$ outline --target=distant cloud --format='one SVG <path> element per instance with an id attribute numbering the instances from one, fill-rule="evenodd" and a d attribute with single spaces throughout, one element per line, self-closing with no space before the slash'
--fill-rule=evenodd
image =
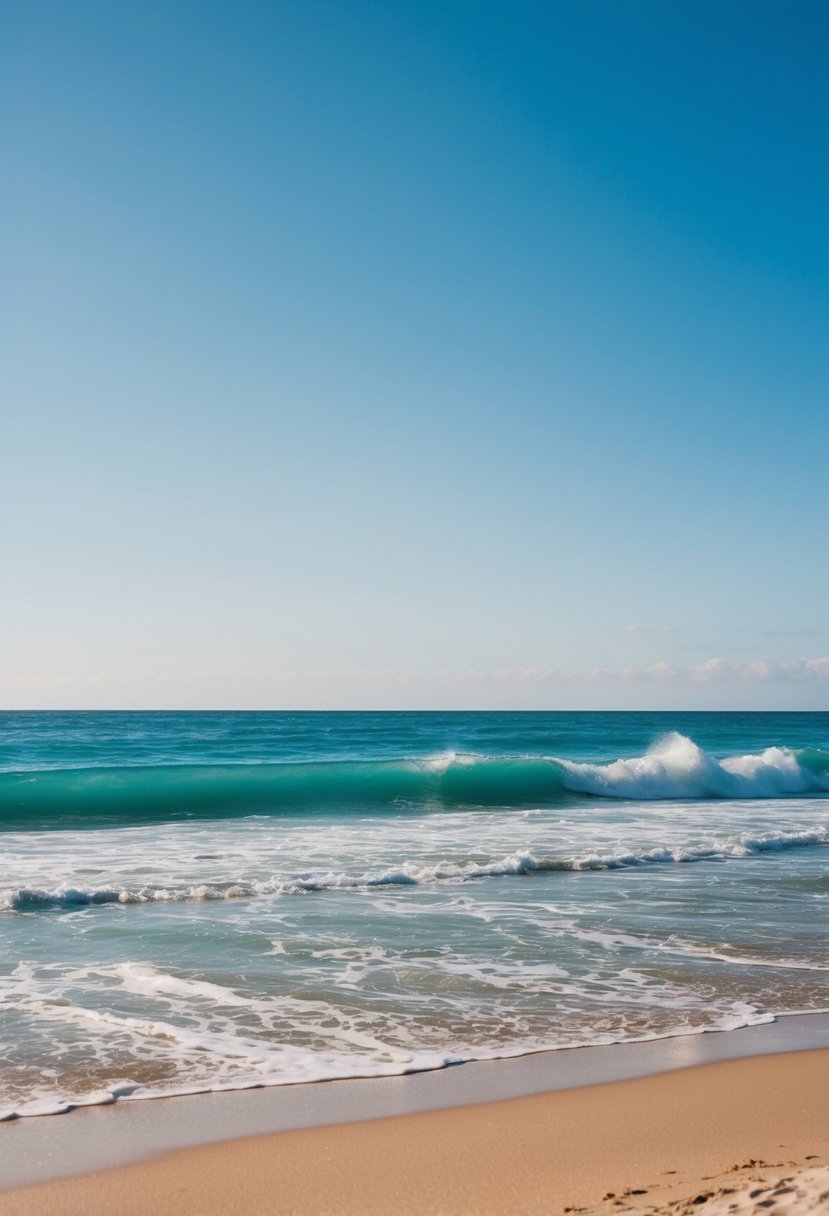
<path id="1" fill-rule="evenodd" d="M 819 658 L 772 662 L 763 660 L 743 661 L 712 658 L 691 668 L 687 674 L 693 683 L 708 683 L 714 681 L 731 681 L 757 683 L 823 680 L 829 680 L 829 656 Z"/>
<path id="2" fill-rule="evenodd" d="M 796 628 L 776 629 L 765 630 L 765 636 L 770 637 L 806 637 L 817 636 L 818 632 L 816 629 L 810 628 L 794 627 Z"/>
<path id="3" fill-rule="evenodd" d="M 259 673 L 259 680 L 281 684 L 386 684 L 400 687 L 430 684 L 445 686 L 523 686 L 588 684 L 671 683 L 681 685 L 720 682 L 756 683 L 775 682 L 829 681 L 829 656 L 783 661 L 739 660 L 716 657 L 689 666 L 675 665 L 665 660 L 642 666 L 569 668 L 551 667 L 445 669 L 435 672 L 394 669 L 345 673 L 333 671 L 297 671 L 272 674 Z"/>
<path id="4" fill-rule="evenodd" d="M 396 668 L 358 670 L 231 668 L 183 672 L 92 670 L 71 680 L 44 673 L 41 680 L 7 678 L 0 680 L 0 702 L 17 707 L 207 708 L 463 708 L 625 707 L 660 704 L 670 707 L 739 701 L 757 708 L 794 700 L 797 706 L 824 707 L 829 695 L 829 660 L 828 656 L 780 661 L 711 657 L 690 665 L 660 661 L 647 665 L 575 667 L 542 666 L 424 670 Z"/>

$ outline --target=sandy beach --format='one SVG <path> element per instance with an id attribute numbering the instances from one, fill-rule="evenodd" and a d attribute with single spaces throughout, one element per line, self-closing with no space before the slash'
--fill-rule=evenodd
<path id="1" fill-rule="evenodd" d="M 174 1212 L 184 1214 L 254 1213 L 373 1216 L 542 1214 L 571 1211 L 678 1212 L 700 1210 L 735 1213 L 758 1211 L 815 1212 L 829 1210 L 829 1050 L 784 1053 L 708 1064 L 626 1081 L 383 1119 L 277 1133 L 177 1151 L 142 1163 L 3 1193 L 3 1216 L 62 1214 Z"/>
<path id="2" fill-rule="evenodd" d="M 820 545 L 828 514 L 827 203 L 829 196 L 829 0 L 250 0 L 237 3 L 5 0 L 2 13 L 3 444 L 0 628 L 0 1216 L 829 1216 L 829 568 Z"/>

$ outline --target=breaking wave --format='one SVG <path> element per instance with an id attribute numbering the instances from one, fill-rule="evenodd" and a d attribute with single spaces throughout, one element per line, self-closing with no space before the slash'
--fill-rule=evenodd
<path id="1" fill-rule="evenodd" d="M 91 888 L 62 885 L 52 889 L 22 888 L 0 894 L 0 910 L 15 911 L 81 907 L 113 903 L 132 904 L 243 899 L 266 895 L 305 895 L 330 890 L 369 890 L 374 888 L 470 882 L 495 877 L 522 877 L 536 873 L 556 871 L 573 873 L 618 870 L 633 867 L 743 858 L 790 849 L 829 845 L 829 827 L 798 831 L 740 835 L 681 847 L 648 849 L 637 852 L 592 852 L 577 856 L 537 857 L 529 852 L 519 853 L 487 863 L 442 861 L 433 865 L 419 866 L 408 864 L 382 870 L 353 873 L 334 871 L 307 872 L 261 880 L 231 881 L 174 887 L 152 886 L 131 889 L 112 887 Z"/>
<path id="2" fill-rule="evenodd" d="M 829 753 L 811 747 L 799 750 L 773 746 L 759 753 L 716 759 L 685 736 L 672 731 L 657 741 L 644 756 L 601 764 L 582 764 L 561 760 L 565 787 L 571 791 L 607 797 L 646 799 L 706 799 L 777 798 L 829 791 Z"/>
<path id="3" fill-rule="evenodd" d="M 829 752 L 808 748 L 800 750 L 771 746 L 760 753 L 716 759 L 685 736 L 673 732 L 659 740 L 642 756 L 601 763 L 586 763 L 550 756 L 491 756 L 448 753 L 434 758 L 343 762 L 136 767 L 0 773 L 0 824 L 3 828 L 113 826 L 186 819 L 212 819 L 255 814 L 334 813 L 350 810 L 423 810 L 469 806 L 525 807 L 550 805 L 578 795 L 624 799 L 758 799 L 829 793 Z"/>

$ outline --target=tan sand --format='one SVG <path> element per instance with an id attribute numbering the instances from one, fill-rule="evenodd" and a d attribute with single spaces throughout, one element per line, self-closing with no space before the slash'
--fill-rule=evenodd
<path id="1" fill-rule="evenodd" d="M 769 1213 L 773 1216 L 792 1216 L 829 1211 L 829 1167 L 781 1175 L 776 1171 L 751 1171 L 755 1178 L 742 1185 L 735 1186 L 734 1178 L 723 1179 L 703 1207 L 695 1197 L 690 1204 L 674 1204 L 662 1210 L 668 1213 L 687 1210 L 692 1206 L 697 1211 L 704 1211 L 707 1216 L 751 1216 L 755 1213 Z"/>
<path id="2" fill-rule="evenodd" d="M 752 1211 L 787 1214 L 829 1210 L 829 1097 L 829 1049 L 758 1057 L 690 1068 L 635 1080 L 388 1119 L 281 1133 L 179 1151 L 147 1163 L 1 1194 L 1 1216 L 144 1216 L 148 1213 L 208 1216 L 311 1216 L 538 1216 L 569 1211 L 682 1213 L 706 1211 L 739 1216 Z"/>

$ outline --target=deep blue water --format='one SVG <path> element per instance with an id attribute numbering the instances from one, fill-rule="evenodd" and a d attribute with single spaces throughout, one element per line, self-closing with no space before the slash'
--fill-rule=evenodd
<path id="1" fill-rule="evenodd" d="M 829 751 L 829 713 L 663 712 L 307 712 L 169 711 L 70 712 L 0 711 L 0 771 L 133 765 L 214 764 L 423 757 L 451 751 L 505 755 L 539 754 L 598 761 L 641 754 L 661 735 L 672 730 L 693 738 L 701 747 L 718 756 L 761 750 L 767 746 L 814 747 Z"/>

